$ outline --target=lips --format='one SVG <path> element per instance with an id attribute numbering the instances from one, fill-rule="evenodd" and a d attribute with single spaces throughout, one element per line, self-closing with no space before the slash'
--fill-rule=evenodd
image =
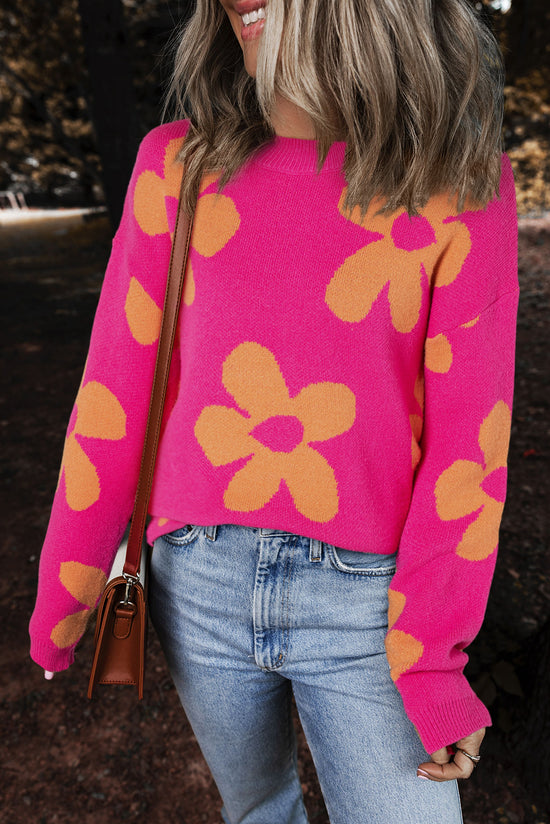
<path id="1" fill-rule="evenodd" d="M 241 18 L 242 21 L 241 36 L 243 43 L 256 41 L 261 35 L 263 31 L 265 23 L 265 19 L 260 19 L 254 22 L 245 23 L 247 15 Z"/>
<path id="2" fill-rule="evenodd" d="M 241 21 L 240 37 L 243 43 L 253 43 L 259 39 L 264 29 L 266 13 L 264 9 L 267 4 L 266 0 L 238 0 L 235 5 L 235 9 L 239 14 Z"/>
<path id="3" fill-rule="evenodd" d="M 236 12 L 240 15 L 247 14 L 253 11 L 256 11 L 261 8 L 265 8 L 267 4 L 267 0 L 240 0 L 236 2 L 234 7 Z"/>

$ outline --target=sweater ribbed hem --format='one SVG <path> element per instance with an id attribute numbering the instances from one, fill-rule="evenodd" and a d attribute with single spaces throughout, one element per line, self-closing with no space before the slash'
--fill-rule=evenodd
<path id="1" fill-rule="evenodd" d="M 476 695 L 472 695 L 439 704 L 429 705 L 424 708 L 415 707 L 414 711 L 407 710 L 408 716 L 415 726 L 425 748 L 428 753 L 432 753 L 480 729 L 491 725 L 491 718 L 487 709 Z"/>

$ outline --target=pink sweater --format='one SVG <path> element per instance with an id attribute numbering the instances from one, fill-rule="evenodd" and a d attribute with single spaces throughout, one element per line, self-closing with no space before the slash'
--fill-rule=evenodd
<path id="1" fill-rule="evenodd" d="M 215 174 L 204 178 L 199 198 L 151 506 L 150 540 L 185 523 L 278 527 L 347 549 L 386 554 L 400 549 L 389 600 L 388 662 L 407 711 L 429 753 L 491 722 L 489 714 L 464 677 L 465 649 L 481 626 L 494 566 L 504 497 L 512 395 L 517 283 L 515 196 L 512 171 L 504 155 L 500 195 L 486 209 L 457 212 L 447 197 L 433 197 L 419 217 L 377 215 L 375 203 L 364 218 L 344 212 L 343 143 L 334 143 L 319 177 L 315 174 L 316 142 L 278 137 L 254 156 L 219 196 Z M 144 432 L 181 172 L 174 160 L 189 124 L 177 122 L 158 127 L 145 138 L 139 152 L 101 294 L 82 382 L 69 424 L 58 487 L 40 563 L 38 597 L 30 628 L 33 660 L 48 670 L 62 670 L 73 662 L 74 647 L 101 592 L 132 509 Z"/>

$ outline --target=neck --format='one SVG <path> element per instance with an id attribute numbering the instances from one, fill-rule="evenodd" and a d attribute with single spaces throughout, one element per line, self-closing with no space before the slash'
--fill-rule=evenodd
<path id="1" fill-rule="evenodd" d="M 283 137 L 287 137 L 303 139 L 315 139 L 316 136 L 312 120 L 305 111 L 294 103 L 276 93 L 276 103 L 272 115 L 272 121 L 276 135 Z"/>

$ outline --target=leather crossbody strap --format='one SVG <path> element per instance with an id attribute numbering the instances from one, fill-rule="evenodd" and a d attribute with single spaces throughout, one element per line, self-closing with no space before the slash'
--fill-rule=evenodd
<path id="1" fill-rule="evenodd" d="M 194 216 L 189 217 L 183 208 L 182 195 L 184 180 L 182 176 L 177 217 L 172 246 L 153 383 L 137 490 L 130 528 L 123 574 L 135 578 L 139 578 L 142 546 L 159 438 L 171 359 L 183 287 L 184 277 Z"/>

